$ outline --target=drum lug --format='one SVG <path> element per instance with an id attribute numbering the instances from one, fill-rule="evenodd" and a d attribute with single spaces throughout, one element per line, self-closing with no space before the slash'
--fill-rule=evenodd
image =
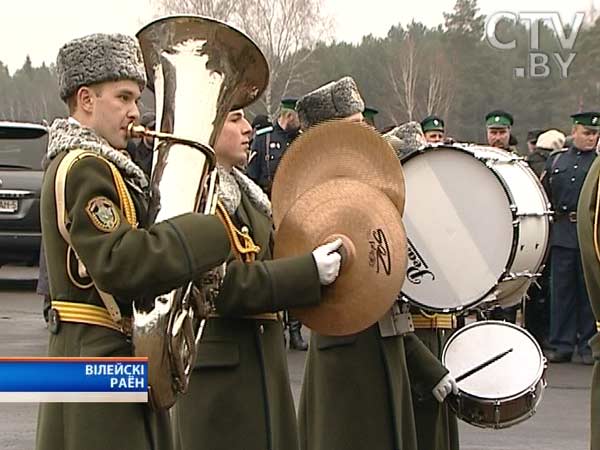
<path id="1" fill-rule="evenodd" d="M 503 281 L 509 281 L 514 280 L 518 278 L 525 278 L 532 279 L 540 277 L 543 274 L 539 273 L 532 273 L 528 271 L 523 271 L 525 272 L 515 272 L 517 273 L 510 272 L 505 275 L 502 280 Z"/>
<path id="2" fill-rule="evenodd" d="M 517 224 L 519 223 L 518 219 L 522 217 L 543 217 L 548 216 L 553 217 L 554 213 L 551 209 L 551 205 L 547 204 L 546 208 L 547 209 L 541 212 L 518 212 L 518 207 L 514 204 L 510 204 L 509 208 L 515 220 L 513 220 L 513 225 Z"/>
<path id="3" fill-rule="evenodd" d="M 500 425 L 500 405 L 501 405 L 500 401 L 496 400 L 494 402 L 494 424 L 495 424 L 494 428 L 498 428 Z"/>
<path id="4" fill-rule="evenodd" d="M 474 154 L 474 157 L 478 160 L 485 162 L 486 165 L 491 168 L 494 164 L 513 164 L 519 161 L 525 160 L 525 158 L 517 156 L 511 156 L 507 158 L 496 158 L 479 154 Z"/>
<path id="5" fill-rule="evenodd" d="M 541 217 L 550 216 L 554 214 L 552 211 L 548 211 L 539 212 L 519 213 L 517 213 L 513 211 L 515 217 Z"/>
<path id="6" fill-rule="evenodd" d="M 535 398 L 536 398 L 535 390 L 535 386 L 533 387 L 531 387 L 529 391 L 529 396 L 528 394 L 526 400 L 527 406 L 527 407 L 530 411 L 533 407 Z"/>

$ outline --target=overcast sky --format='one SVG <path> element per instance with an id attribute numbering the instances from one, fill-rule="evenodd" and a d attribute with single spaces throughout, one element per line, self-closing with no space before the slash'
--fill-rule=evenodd
<path id="1" fill-rule="evenodd" d="M 144 12 L 148 0 L 3 0 L 0 16 L 0 61 L 9 66 L 11 73 L 22 65 L 28 53 L 31 57 L 34 65 L 40 65 L 43 61 L 53 62 L 60 46 L 70 39 L 95 32 L 121 32 L 134 34 L 152 13 Z M 335 19 L 335 34 L 336 40 L 358 42 L 362 36 L 370 33 L 379 36 L 385 36 L 390 26 L 400 23 L 407 24 L 413 19 L 432 26 L 443 22 L 443 12 L 452 11 L 455 0 L 430 0 L 424 1 L 404 0 L 324 0 L 326 9 Z M 576 11 L 587 11 L 592 1 L 596 1 L 596 7 L 600 6 L 600 0 L 501 0 L 479 0 L 478 4 L 482 13 L 489 15 L 499 11 L 522 12 L 540 12 L 555 11 L 561 14 L 564 22 L 570 23 Z"/>

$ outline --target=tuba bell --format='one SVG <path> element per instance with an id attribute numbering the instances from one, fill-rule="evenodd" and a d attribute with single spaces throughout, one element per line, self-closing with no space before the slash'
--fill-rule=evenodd
<path id="1" fill-rule="evenodd" d="M 257 99 L 267 86 L 269 76 L 268 65 L 260 49 L 243 33 L 222 22 L 201 16 L 182 15 L 161 18 L 143 27 L 137 34 L 146 68 L 149 88 L 154 92 L 157 130 L 151 131 L 135 125 L 129 129 L 132 136 L 156 136 L 150 194 L 149 223 L 156 223 L 187 212 L 218 213 L 216 159 L 213 147 L 229 111 L 245 107 Z M 170 408 L 175 402 L 178 394 L 186 392 L 195 361 L 196 351 L 208 309 L 207 301 L 215 297 L 225 272 L 223 266 L 207 273 L 198 287 L 190 283 L 164 295 L 136 302 L 133 309 L 133 343 L 135 356 L 148 357 L 148 380 L 151 405 L 156 409 Z"/>

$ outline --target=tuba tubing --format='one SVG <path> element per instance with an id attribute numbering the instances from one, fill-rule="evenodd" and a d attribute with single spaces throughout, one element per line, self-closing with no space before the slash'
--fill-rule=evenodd
<path id="1" fill-rule="evenodd" d="M 245 107 L 257 99 L 267 86 L 269 75 L 268 65 L 260 49 L 243 33 L 222 22 L 206 17 L 187 15 L 163 17 L 145 26 L 137 33 L 148 77 L 148 88 L 155 93 L 156 131 L 135 125 L 129 128 L 130 136 L 155 136 L 150 192 L 149 223 L 157 223 L 188 212 L 215 213 L 217 208 L 217 188 L 216 159 L 213 147 L 229 111 Z M 151 405 L 156 409 L 170 408 L 175 402 L 178 395 L 186 391 L 195 362 L 197 344 L 200 340 L 207 312 L 206 303 L 217 294 L 224 272 L 224 264 L 206 274 L 199 287 L 191 283 L 158 297 L 133 302 L 133 339 L 134 355 L 148 358 L 148 382 Z"/>

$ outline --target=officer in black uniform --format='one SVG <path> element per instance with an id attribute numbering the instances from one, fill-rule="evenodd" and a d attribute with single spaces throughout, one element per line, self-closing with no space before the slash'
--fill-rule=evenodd
<path id="1" fill-rule="evenodd" d="M 281 103 L 281 109 L 277 120 L 273 123 L 272 127 L 263 128 L 257 131 L 252 143 L 247 171 L 247 175 L 261 187 L 269 196 L 276 169 L 283 154 L 292 141 L 297 137 L 300 127 L 298 116 L 295 110 L 296 99 L 290 98 L 284 98 Z"/>
<path id="2" fill-rule="evenodd" d="M 285 151 L 291 143 L 299 134 L 300 126 L 298 115 L 295 109 L 297 98 L 284 98 L 281 102 L 279 117 L 271 126 L 264 127 L 256 130 L 252 143 L 247 170 L 247 175 L 254 181 L 270 196 L 271 188 L 276 170 Z M 301 323 L 287 312 L 285 328 L 289 329 L 290 343 L 290 348 L 305 351 L 308 347 L 301 334 Z"/>
<path id="3" fill-rule="evenodd" d="M 588 341 L 595 333 L 595 324 L 586 289 L 581 262 L 577 233 L 577 205 L 582 185 L 592 163 L 596 157 L 596 148 L 600 126 L 600 112 L 585 112 L 572 115 L 573 123 L 572 135 L 573 143 L 567 148 L 552 153 L 547 161 L 542 181 L 555 212 L 550 238 L 551 257 L 551 301 L 550 334 L 549 343 L 552 348 L 545 353 L 550 362 L 569 362 L 573 356 L 580 359 L 584 364 L 592 364 L 593 361 Z"/>

